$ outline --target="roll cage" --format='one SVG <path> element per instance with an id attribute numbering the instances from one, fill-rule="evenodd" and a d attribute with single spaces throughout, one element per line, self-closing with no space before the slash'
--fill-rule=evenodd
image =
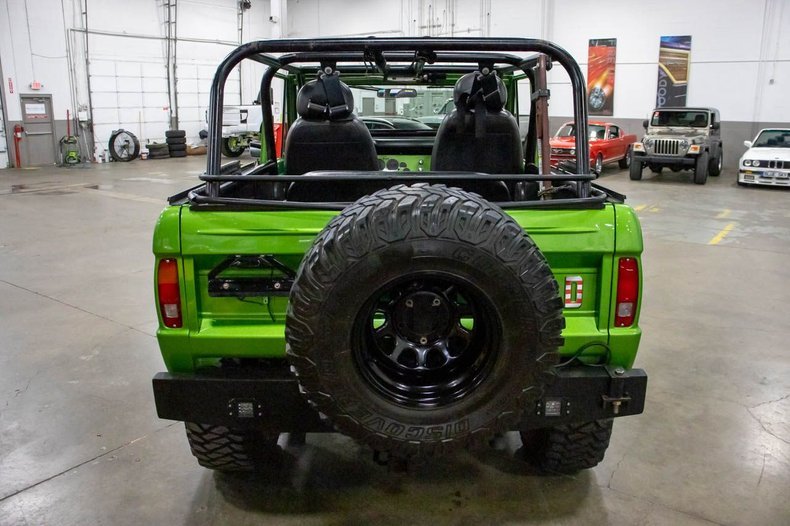
<path id="1" fill-rule="evenodd" d="M 242 183 L 274 184 L 295 182 L 370 181 L 396 183 L 459 181 L 493 177 L 506 183 L 542 181 L 546 187 L 555 182 L 575 185 L 575 195 L 570 198 L 496 203 L 505 208 L 601 207 L 608 199 L 622 200 L 623 196 L 591 183 L 597 176 L 589 173 L 589 160 L 585 82 L 579 66 L 566 50 L 548 41 L 522 38 L 370 38 L 266 40 L 241 45 L 228 55 L 219 66 L 212 82 L 208 114 L 209 134 L 206 172 L 199 178 L 206 183 L 171 198 L 171 203 L 187 198 L 190 204 L 213 208 L 217 205 L 274 209 L 342 209 L 349 203 L 288 201 L 276 193 L 265 198 L 227 196 L 225 190 Z M 447 79 L 485 68 L 496 71 L 501 78 L 509 77 L 509 104 L 513 104 L 517 80 L 527 78 L 531 86 L 530 116 L 525 145 L 525 159 L 535 159 L 540 137 L 544 169 L 542 174 L 487 174 L 467 172 L 423 172 L 410 174 L 387 172 L 312 172 L 311 177 L 278 175 L 270 85 L 275 77 L 294 78 L 298 86 L 314 77 L 317 71 L 326 67 L 339 70 L 343 79 L 361 76 L 383 83 L 446 83 Z M 222 118 L 225 81 L 234 68 L 245 58 L 267 66 L 262 76 L 259 96 L 262 115 L 262 143 L 268 159 L 242 167 L 239 163 L 223 166 L 221 162 Z M 555 62 L 563 66 L 571 80 L 578 161 L 562 173 L 549 173 L 549 142 L 545 73 Z M 293 108 L 285 107 L 283 111 L 293 113 Z"/>

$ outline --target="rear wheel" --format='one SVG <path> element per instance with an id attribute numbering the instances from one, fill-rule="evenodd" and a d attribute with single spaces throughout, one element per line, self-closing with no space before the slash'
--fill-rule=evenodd
<path id="1" fill-rule="evenodd" d="M 609 444 L 612 431 L 613 421 L 608 419 L 521 432 L 522 440 L 526 459 L 541 470 L 547 473 L 571 474 L 583 469 L 592 468 L 602 461 Z"/>
<path id="2" fill-rule="evenodd" d="M 709 158 L 708 152 L 701 152 L 697 158 L 695 163 L 694 174 L 694 183 L 701 185 L 705 184 L 708 176 Z"/>
<path id="3" fill-rule="evenodd" d="M 197 459 L 200 466 L 219 471 L 253 471 L 272 466 L 277 461 L 281 459 L 281 451 L 277 444 L 277 437 L 266 438 L 261 434 L 252 430 L 237 430 L 225 427 L 191 422 L 185 422 L 186 434 L 192 453 Z"/>
<path id="4" fill-rule="evenodd" d="M 628 169 L 630 165 L 631 161 L 632 148 L 629 146 L 624 157 L 623 158 L 619 160 L 618 164 L 619 168 L 624 169 Z"/>
<path id="5" fill-rule="evenodd" d="M 222 152 L 224 156 L 231 157 L 238 157 L 244 152 L 245 148 L 238 137 L 228 137 L 222 139 Z"/>
<path id="6" fill-rule="evenodd" d="M 723 164 L 723 152 L 720 148 L 717 156 L 710 159 L 709 166 L 709 175 L 714 176 L 719 176 L 722 170 Z"/>
<path id="7" fill-rule="evenodd" d="M 631 180 L 641 180 L 643 167 L 642 162 L 635 158 L 631 160 L 629 171 L 629 175 Z"/>

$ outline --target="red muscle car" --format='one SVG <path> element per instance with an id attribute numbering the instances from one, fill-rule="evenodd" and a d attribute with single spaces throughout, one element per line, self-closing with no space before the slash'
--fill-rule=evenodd
<path id="1" fill-rule="evenodd" d="M 588 126 L 591 168 L 599 174 L 604 165 L 618 161 L 620 168 L 629 168 L 632 144 L 638 140 L 635 134 L 627 134 L 617 125 L 610 123 L 595 121 L 590 121 Z M 554 167 L 559 162 L 565 160 L 575 160 L 576 156 L 575 145 L 575 128 L 573 122 L 569 122 L 562 125 L 554 137 L 550 140 L 551 152 L 551 163 Z"/>

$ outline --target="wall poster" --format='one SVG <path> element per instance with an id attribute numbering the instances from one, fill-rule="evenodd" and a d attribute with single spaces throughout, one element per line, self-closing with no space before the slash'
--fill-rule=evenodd
<path id="1" fill-rule="evenodd" d="M 600 115 L 609 116 L 613 115 L 614 88 L 616 55 L 616 39 L 589 39 L 588 56 L 587 89 L 588 97 L 588 109 L 590 115 Z"/>
<path id="2" fill-rule="evenodd" d="M 674 106 L 685 107 L 686 101 L 689 71 L 691 36 L 661 36 L 659 56 L 656 107 Z"/>

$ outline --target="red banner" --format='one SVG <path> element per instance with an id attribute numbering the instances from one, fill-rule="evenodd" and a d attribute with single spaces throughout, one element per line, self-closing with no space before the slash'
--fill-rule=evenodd
<path id="1" fill-rule="evenodd" d="M 614 88 L 615 78 L 616 50 L 616 38 L 610 39 L 589 39 L 588 58 L 587 87 L 588 101 L 588 111 L 590 115 L 600 115 L 609 116 L 613 115 Z"/>

